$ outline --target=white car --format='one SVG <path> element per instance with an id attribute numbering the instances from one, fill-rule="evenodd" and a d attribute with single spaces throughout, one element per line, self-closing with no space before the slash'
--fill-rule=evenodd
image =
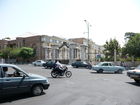
<path id="1" fill-rule="evenodd" d="M 44 62 L 45 64 L 46 62 L 42 60 L 37 60 L 31 63 L 35 66 L 43 66 Z"/>
<path id="2" fill-rule="evenodd" d="M 128 70 L 127 72 L 127 76 L 128 76 L 133 79 L 134 79 L 135 82 L 140 83 L 140 65 L 133 70 Z"/>

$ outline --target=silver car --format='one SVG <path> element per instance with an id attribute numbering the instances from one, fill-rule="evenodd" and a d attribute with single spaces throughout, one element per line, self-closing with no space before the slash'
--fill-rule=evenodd
<path id="1" fill-rule="evenodd" d="M 46 62 L 42 60 L 37 60 L 31 63 L 35 66 L 44 66 L 42 65 L 46 63 Z"/>
<path id="2" fill-rule="evenodd" d="M 126 69 L 124 67 L 120 66 L 114 66 L 116 65 L 112 62 L 100 62 L 100 63 L 92 67 L 92 71 L 93 70 L 97 71 L 97 73 L 103 73 L 104 71 L 117 73 L 121 73 Z"/>
<path id="3" fill-rule="evenodd" d="M 133 79 L 134 79 L 135 82 L 140 83 L 140 65 L 138 66 L 133 70 L 128 70 L 127 72 L 127 76 L 128 76 Z"/>

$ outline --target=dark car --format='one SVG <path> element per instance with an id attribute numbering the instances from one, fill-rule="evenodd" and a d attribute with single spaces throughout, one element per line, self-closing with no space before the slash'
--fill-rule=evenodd
<path id="1" fill-rule="evenodd" d="M 43 64 L 43 68 L 44 67 L 47 69 L 48 68 L 52 69 L 54 67 L 55 63 L 54 61 L 47 61 L 47 62 Z"/>
<path id="2" fill-rule="evenodd" d="M 91 64 L 84 61 L 75 61 L 77 62 L 73 62 L 71 65 L 71 66 L 76 68 L 80 67 L 84 67 L 90 69 L 92 68 L 92 65 Z"/>
<path id="3" fill-rule="evenodd" d="M 27 73 L 20 68 L 15 65 L 7 64 L 0 64 L 0 96 L 4 96 L 8 94 L 12 94 L 23 93 L 29 92 L 33 95 L 36 96 L 41 95 L 44 89 L 48 89 L 50 85 L 47 78 L 39 75 Z"/>

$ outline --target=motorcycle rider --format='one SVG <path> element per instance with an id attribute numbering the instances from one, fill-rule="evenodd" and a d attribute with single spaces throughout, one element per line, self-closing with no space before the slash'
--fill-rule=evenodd
<path id="1" fill-rule="evenodd" d="M 58 70 L 61 75 L 62 75 L 64 68 L 63 70 L 63 65 L 57 60 L 56 59 L 54 66 L 55 69 Z M 57 67 L 57 68 L 56 69 L 56 67 Z"/>

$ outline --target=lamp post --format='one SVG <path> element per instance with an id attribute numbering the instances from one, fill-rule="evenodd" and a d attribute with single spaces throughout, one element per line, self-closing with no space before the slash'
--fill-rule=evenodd
<path id="1" fill-rule="evenodd" d="M 88 51 L 87 55 L 88 53 L 88 62 L 89 60 L 89 27 L 91 27 L 90 23 L 86 20 L 84 20 L 87 26 L 87 31 L 88 37 L 87 41 Z"/>

